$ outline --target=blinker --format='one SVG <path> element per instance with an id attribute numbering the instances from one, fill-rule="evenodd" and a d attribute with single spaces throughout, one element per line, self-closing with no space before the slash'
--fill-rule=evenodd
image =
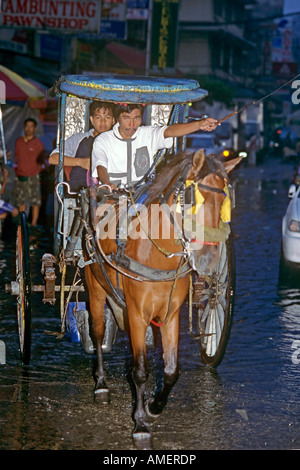
<path id="1" fill-rule="evenodd" d="M 190 208 L 192 209 L 188 209 L 186 213 L 195 215 L 197 212 L 197 205 L 201 205 L 203 204 L 205 200 L 201 193 L 198 189 L 198 183 L 193 180 L 186 180 L 185 201 L 185 205 L 192 207 Z M 178 196 L 177 202 L 177 206 L 176 208 L 177 212 L 180 212 L 180 197 Z"/>
<path id="2" fill-rule="evenodd" d="M 192 214 L 193 215 L 197 214 L 198 206 L 203 204 L 205 200 L 203 196 L 198 188 L 198 183 L 191 180 L 186 180 L 185 201 L 185 205 L 192 207 L 186 211 L 186 215 Z M 226 183 L 223 189 L 225 197 L 220 210 L 220 215 L 222 222 L 227 223 L 231 221 L 231 202 L 228 187 Z M 178 195 L 176 211 L 180 213 L 180 198 Z"/>

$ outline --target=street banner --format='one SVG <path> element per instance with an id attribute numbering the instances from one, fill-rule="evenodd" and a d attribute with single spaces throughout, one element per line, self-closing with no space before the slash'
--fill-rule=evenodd
<path id="1" fill-rule="evenodd" d="M 151 35 L 151 68 L 163 70 L 169 68 L 174 68 L 175 64 L 175 60 L 177 39 L 178 12 L 179 6 L 179 0 L 153 0 L 152 26 Z"/>
<path id="2" fill-rule="evenodd" d="M 92 32 L 99 33 L 101 10 L 101 3 L 97 0 L 71 0 L 67 1 L 57 0 L 2 0 L 2 9 L 0 15 L 0 26 L 5 26 L 15 28 L 25 28 L 51 30 L 61 30 L 73 32 Z"/>

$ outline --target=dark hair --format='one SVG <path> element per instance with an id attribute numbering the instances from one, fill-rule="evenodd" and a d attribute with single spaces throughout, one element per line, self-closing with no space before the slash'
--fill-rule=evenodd
<path id="1" fill-rule="evenodd" d="M 121 104 L 121 103 L 116 105 L 115 114 L 116 121 L 117 119 L 118 121 L 120 114 L 124 113 L 130 113 L 135 109 L 139 109 L 141 112 L 142 117 L 145 108 L 143 105 L 139 104 Z"/>
<path id="2" fill-rule="evenodd" d="M 25 119 L 24 123 L 24 127 L 27 123 L 28 122 L 33 122 L 36 128 L 37 126 L 37 122 L 34 118 L 30 118 L 30 117 L 26 119 Z"/>
<path id="3" fill-rule="evenodd" d="M 90 116 L 93 116 L 96 110 L 98 109 L 102 109 L 102 108 L 111 110 L 114 117 L 115 106 L 114 103 L 99 101 L 94 101 L 90 103 L 89 110 Z"/>

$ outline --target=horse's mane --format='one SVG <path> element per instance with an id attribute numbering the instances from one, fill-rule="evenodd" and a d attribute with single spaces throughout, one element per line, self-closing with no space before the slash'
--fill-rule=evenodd
<path id="1" fill-rule="evenodd" d="M 188 173 L 192 166 L 194 152 L 188 151 L 186 150 L 175 155 L 171 155 L 163 160 L 162 165 L 158 170 L 154 181 L 149 187 L 147 193 L 147 197 L 143 204 L 149 205 L 163 193 L 179 175 L 186 177 Z M 200 172 L 202 175 L 199 174 L 198 177 L 204 177 L 204 175 L 209 173 L 209 168 L 206 162 Z"/>
<path id="2" fill-rule="evenodd" d="M 147 197 L 143 204 L 149 205 L 163 193 L 165 189 L 169 187 L 172 181 L 176 178 L 179 173 L 188 172 L 192 165 L 192 154 L 188 152 L 181 152 L 176 155 L 172 154 L 166 158 L 166 156 L 158 167 L 155 179 L 149 187 L 147 191 Z"/>

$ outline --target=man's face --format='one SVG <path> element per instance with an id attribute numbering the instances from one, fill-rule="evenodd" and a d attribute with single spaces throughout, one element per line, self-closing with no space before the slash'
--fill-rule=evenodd
<path id="1" fill-rule="evenodd" d="M 31 121 L 27 121 L 24 127 L 24 131 L 25 137 L 30 138 L 28 137 L 33 137 L 35 135 L 36 127 L 34 122 Z"/>
<path id="2" fill-rule="evenodd" d="M 129 113 L 124 112 L 120 114 L 119 119 L 119 132 L 123 139 L 130 139 L 136 131 L 141 124 L 142 122 L 142 115 L 140 110 L 139 109 L 135 109 Z"/>
<path id="3" fill-rule="evenodd" d="M 95 134 L 97 135 L 103 132 L 110 130 L 115 122 L 113 115 L 111 110 L 107 108 L 97 108 L 95 111 L 93 116 L 90 116 L 90 120 L 95 130 Z"/>

